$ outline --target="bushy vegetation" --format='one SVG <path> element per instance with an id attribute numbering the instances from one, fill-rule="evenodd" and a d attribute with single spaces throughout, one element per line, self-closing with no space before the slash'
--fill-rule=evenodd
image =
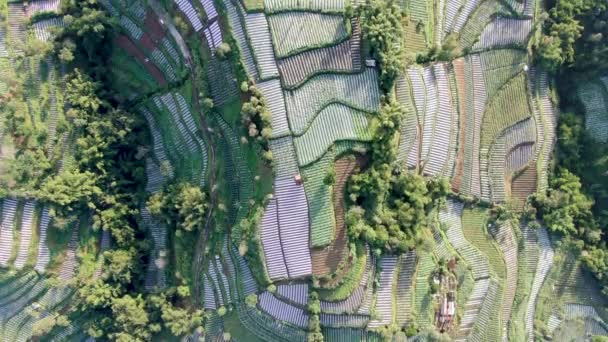
<path id="1" fill-rule="evenodd" d="M 310 293 L 307 308 L 307 310 L 310 316 L 309 325 L 308 342 L 324 342 L 324 337 L 321 330 L 320 320 L 319 316 L 321 312 L 321 309 L 319 295 L 314 291 Z"/>
<path id="2" fill-rule="evenodd" d="M 534 198 L 539 217 L 543 219 L 548 228 L 569 240 L 579 249 L 584 266 L 591 271 L 601 283 L 604 293 L 608 294 L 608 247 L 605 233 L 608 222 L 608 160 L 605 156 L 608 151 L 607 145 L 596 141 L 584 130 L 584 111 L 576 94 L 577 83 L 586 82 L 608 67 L 606 48 L 608 29 L 608 5 L 605 1 L 589 0 L 580 0 L 572 1 L 558 0 L 551 3 L 548 15 L 544 17 L 544 33 L 535 44 L 537 58 L 541 66 L 558 74 L 557 84 L 560 97 L 561 114 L 559 118 L 557 147 L 555 156 L 557 169 L 551 180 L 550 188 L 546 194 L 540 194 Z"/>
<path id="3" fill-rule="evenodd" d="M 415 247 L 418 233 L 430 223 L 429 215 L 433 209 L 441 205 L 450 190 L 449 183 L 444 179 L 426 179 L 418 174 L 401 168 L 395 165 L 396 155 L 395 139 L 402 118 L 405 114 L 405 109 L 393 102 L 387 102 L 383 106 L 378 116 L 372 125 L 373 137 L 371 144 L 371 164 L 368 169 L 361 173 L 353 175 L 349 181 L 348 190 L 350 205 L 346 220 L 349 235 L 355 239 L 361 239 L 387 252 L 403 252 Z"/>
<path id="4" fill-rule="evenodd" d="M 583 265 L 592 272 L 600 281 L 603 287 L 603 292 L 608 295 L 608 249 L 603 238 L 603 233 L 593 212 L 594 201 L 582 191 L 582 186 L 578 177 L 574 174 L 565 169 L 560 169 L 550 183 L 551 187 L 546 194 L 535 196 L 533 200 L 545 225 L 552 231 L 574 242 L 574 246 L 581 251 Z"/>
<path id="5" fill-rule="evenodd" d="M 241 91 L 249 97 L 248 101 L 243 104 L 241 110 L 241 120 L 247 131 L 248 137 L 262 146 L 265 151 L 266 151 L 263 156 L 267 161 L 272 161 L 272 155 L 268 146 L 268 141 L 271 137 L 272 133 L 271 124 L 271 115 L 266 106 L 266 101 L 259 89 L 251 82 L 243 82 L 241 85 Z"/>
<path id="6" fill-rule="evenodd" d="M 396 1 L 392 0 L 367 0 L 365 4 L 357 8 L 356 15 L 360 17 L 363 37 L 369 43 L 372 50 L 372 56 L 379 61 L 381 74 L 380 79 L 382 87 L 386 90 L 391 89 L 397 76 L 398 76 L 403 67 L 404 53 L 402 45 L 404 32 L 402 24 L 402 12 Z"/>
<path id="7" fill-rule="evenodd" d="M 544 33 L 536 44 L 536 51 L 539 63 L 549 70 L 556 71 L 563 65 L 573 66 L 580 70 L 592 70 L 596 68 L 608 68 L 608 62 L 605 57 L 607 52 L 606 47 L 608 40 L 608 4 L 602 0 L 556 0 L 552 4 L 548 14 L 544 16 L 545 22 L 545 28 Z"/>
<path id="8" fill-rule="evenodd" d="M 69 64 L 66 87 L 62 95 L 68 109 L 65 114 L 74 144 L 71 153 L 75 162 L 66 165 L 57 173 L 53 173 L 54 166 L 45 156 L 42 146 L 23 144 L 23 153 L 19 153 L 12 168 L 23 175 L 13 184 L 3 184 L 3 192 L 34 197 L 52 208 L 51 213 L 60 228 L 84 213 L 92 214 L 93 229 L 109 231 L 113 242 L 112 248 L 104 253 L 105 264 L 99 278 L 78 277 L 78 292 L 70 305 L 86 320 L 82 327 L 91 337 L 121 341 L 147 341 L 164 328 L 178 337 L 202 325 L 202 313 L 189 307 L 189 291 L 172 287 L 157 295 L 143 295 L 143 267 L 148 247 L 144 232 L 138 225 L 139 205 L 144 200 L 145 168 L 141 146 L 149 139 L 142 119 L 112 101 L 114 97 L 108 58 L 112 55 L 113 22 L 95 1 L 72 1 L 61 1 L 66 27 L 59 33 L 53 48 L 59 59 Z M 200 188 L 182 184 L 178 184 L 168 188 L 166 197 L 161 198 L 160 213 L 171 217 L 180 229 L 189 230 L 200 229 L 206 210 L 206 195 Z M 54 313 L 36 324 L 36 335 L 46 335 L 56 326 L 66 326 L 65 316 Z M 14 116 L 12 129 L 23 134 L 19 141 L 36 141 L 32 132 L 22 129 L 24 120 Z"/>
<path id="9" fill-rule="evenodd" d="M 206 213 L 208 205 L 207 200 L 207 195 L 202 191 L 200 187 L 189 184 L 190 183 L 180 182 L 182 183 L 167 185 L 163 191 L 155 194 L 150 197 L 147 203 L 150 213 L 159 217 L 164 220 L 168 226 L 178 229 L 182 229 L 189 232 L 199 230 L 204 226 L 206 219 Z"/>

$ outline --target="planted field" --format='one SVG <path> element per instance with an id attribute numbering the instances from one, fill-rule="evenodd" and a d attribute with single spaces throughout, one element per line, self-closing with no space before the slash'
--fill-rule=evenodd
<path id="1" fill-rule="evenodd" d="M 272 39 L 277 58 L 282 58 L 296 53 L 315 48 L 325 47 L 342 41 L 348 38 L 349 30 L 348 23 L 342 15 L 331 15 L 308 12 L 289 12 L 287 13 L 281 13 L 268 16 L 268 21 L 272 35 Z"/>
<path id="2" fill-rule="evenodd" d="M 491 186 L 491 194 L 493 200 L 503 202 L 507 197 L 508 183 L 518 171 L 519 172 L 533 160 L 533 154 L 536 136 L 535 123 L 530 117 L 506 129 L 496 140 L 490 149 L 489 158 L 489 170 Z M 525 186 L 523 189 L 529 189 L 534 191 L 535 187 Z M 522 189 L 516 186 L 515 189 Z"/>
<path id="3" fill-rule="evenodd" d="M 396 17 L 370 26 L 364 0 L 195 0 L 151 1 L 99 0 L 99 5 L 51 0 L 15 1 L 0 3 L 0 190 L 0 338 L 7 341 L 54 340 L 97 340 L 313 341 L 332 341 L 431 340 L 443 328 L 443 338 L 458 341 L 522 341 L 540 337 L 557 340 L 589 334 L 606 334 L 607 306 L 593 278 L 581 271 L 581 261 L 562 251 L 563 243 L 553 244 L 546 229 L 494 219 L 503 209 L 516 216 L 530 195 L 548 189 L 555 144 L 558 100 L 566 95 L 548 72 L 541 71 L 542 22 L 548 2 L 479 0 L 396 1 Z M 402 227 L 403 211 L 392 217 L 378 194 L 378 210 L 364 226 L 356 218 L 357 211 L 372 209 L 366 198 L 351 195 L 358 185 L 351 177 L 370 166 L 381 167 L 375 158 L 395 149 L 398 161 L 387 160 L 395 175 L 407 168 L 429 180 L 446 176 L 452 187 L 445 207 L 422 203 L 428 217 L 411 250 L 389 236 Z M 584 107 L 586 129 L 600 142 L 607 140 L 608 77 L 578 83 L 576 98 L 569 103 Z M 392 124 L 381 113 L 393 99 L 406 108 L 396 135 L 384 141 L 381 130 Z M 135 122 L 127 136 L 102 144 L 116 123 L 106 125 L 117 109 Z M 255 123 L 270 121 L 271 135 L 258 136 L 242 124 L 248 120 L 247 101 L 255 107 Z M 76 67 L 100 85 L 85 96 L 73 96 L 88 87 L 70 81 Z M 112 33 L 99 24 L 97 11 L 80 21 L 81 10 L 91 6 L 108 14 Z M 384 34 L 400 24 L 404 32 L 394 46 L 382 48 Z M 385 185 L 377 179 L 365 179 L 367 196 Z M 418 198 L 405 192 L 395 204 L 405 209 Z M 166 304 L 173 306 L 167 313 L 190 318 L 179 325 L 168 323 Z M 171 195 L 172 184 L 188 183 L 190 192 Z M 179 220 L 196 221 L 196 230 L 187 231 Z M 96 41 L 108 43 L 108 56 L 98 52 Z M 102 304 L 95 291 L 111 288 Z M 599 37 L 585 35 L 577 50 Z M 252 98 L 248 86 L 257 87 L 263 98 Z M 446 288 L 440 279 L 457 280 Z M 382 8 L 373 17 L 389 16 Z M 402 55 L 385 54 L 400 47 Z M 87 103 L 96 94 L 102 102 Z M 141 330 L 150 335 L 132 337 Z M 205 195 L 200 206 L 198 189 Z M 106 151 L 121 146 L 114 155 Z"/>
<path id="4" fill-rule="evenodd" d="M 417 314 L 416 323 L 422 327 L 430 325 L 432 321 L 432 297 L 430 289 L 431 275 L 436 266 L 431 253 L 423 253 L 421 252 L 419 256 L 419 261 L 417 265 L 415 276 L 415 282 L 414 286 L 415 290 L 414 297 L 414 312 Z"/>
<path id="5" fill-rule="evenodd" d="M 491 270 L 501 283 L 505 280 L 506 274 L 506 265 L 502 254 L 493 238 L 486 229 L 487 225 L 487 212 L 480 210 L 471 210 L 467 209 L 463 211 L 462 222 L 463 232 L 466 239 L 484 255 L 488 258 L 489 263 Z"/>
<path id="6" fill-rule="evenodd" d="M 245 15 L 245 25 L 248 37 L 251 45 L 258 70 L 260 79 L 266 79 L 275 77 L 279 75 L 278 69 L 276 63 L 273 49 L 272 40 L 267 19 L 263 14 L 259 13 Z"/>
<path id="7" fill-rule="evenodd" d="M 319 191 L 329 198 L 332 202 L 328 203 L 318 198 L 307 190 L 307 197 L 309 200 L 309 206 L 313 220 L 311 223 L 311 242 L 313 247 L 317 245 L 324 246 L 322 249 L 312 249 L 311 254 L 312 259 L 313 275 L 318 276 L 326 275 L 335 271 L 344 258 L 348 241 L 344 219 L 345 219 L 344 197 L 346 182 L 357 166 L 362 166 L 363 162 L 360 158 L 341 157 L 332 166 L 335 172 L 336 177 L 336 181 L 326 195 L 321 189 L 325 189 L 326 185 L 319 184 Z M 317 206 L 318 210 L 325 210 L 321 206 L 322 203 L 333 210 L 330 211 L 333 216 L 328 218 L 336 225 L 323 225 L 315 226 L 315 214 L 313 214 L 314 207 Z M 306 176 L 306 168 L 304 168 L 304 174 L 307 179 L 304 187 L 309 188 L 308 182 L 312 180 Z M 326 239 L 319 239 L 319 237 L 326 237 Z M 335 226 L 333 230 L 328 229 Z"/>
<path id="8" fill-rule="evenodd" d="M 333 103 L 337 103 L 366 112 L 375 112 L 379 109 L 380 101 L 380 93 L 377 87 L 377 73 L 374 69 L 366 68 L 362 73 L 350 75 L 340 75 L 330 74 L 317 76 L 311 79 L 302 86 L 294 90 L 285 91 L 285 99 L 289 122 L 293 134 L 300 135 L 304 133 L 309 125 L 314 121 L 316 116 Z"/>
<path id="9" fill-rule="evenodd" d="M 473 49 L 482 49 L 506 47 L 520 46 L 525 48 L 527 44 L 527 39 L 532 29 L 532 19 L 527 19 L 496 18 L 484 28 L 479 38 L 479 41 L 473 45 Z"/>
<path id="10" fill-rule="evenodd" d="M 349 39 L 339 44 L 327 47 L 306 51 L 278 61 L 278 65 L 285 88 L 293 88 L 297 87 L 310 78 L 317 74 L 333 72 L 340 73 L 347 73 L 356 72 L 361 69 L 361 49 L 360 45 L 361 37 L 361 31 L 360 26 L 354 18 L 351 23 L 353 33 Z"/>
<path id="11" fill-rule="evenodd" d="M 264 0 L 264 9 L 266 13 L 282 12 L 287 11 L 299 11 L 328 12 L 343 12 L 346 4 L 344 0 L 268 0 Z"/>
<path id="12" fill-rule="evenodd" d="M 332 185 L 327 183 L 326 180 L 332 170 L 334 170 L 334 164 L 335 154 L 330 151 L 316 162 L 306 167 L 302 168 L 301 173 L 304 178 L 304 184 L 309 207 L 309 215 L 311 219 L 310 225 L 311 235 L 311 247 L 316 248 L 321 248 L 330 244 L 333 240 L 336 233 L 336 218 L 334 213 Z M 313 257 L 313 272 L 315 267 Z"/>
<path id="13" fill-rule="evenodd" d="M 585 109 L 585 126 L 588 133 L 595 139 L 601 142 L 605 142 L 608 141 L 608 90 L 603 84 L 599 84 L 596 82 L 586 82 L 578 87 L 578 96 Z"/>
<path id="14" fill-rule="evenodd" d="M 326 107 L 319 113 L 303 135 L 294 138 L 294 144 L 298 159 L 299 164 L 303 166 L 311 163 L 320 158 L 334 143 L 345 140 L 354 141 L 368 141 L 372 138 L 368 130 L 368 117 L 365 113 L 353 110 L 343 105 L 337 104 L 331 104 Z"/>

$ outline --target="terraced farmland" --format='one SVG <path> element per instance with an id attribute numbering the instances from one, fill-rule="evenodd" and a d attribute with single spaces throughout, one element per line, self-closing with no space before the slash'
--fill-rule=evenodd
<path id="1" fill-rule="evenodd" d="M 583 262 L 592 249 L 578 253 L 574 242 L 563 240 L 542 221 L 544 209 L 529 210 L 551 193 L 557 160 L 553 157 L 560 114 L 554 75 L 544 69 L 536 55 L 544 24 L 544 3 L 535 1 L 461 0 L 395 0 L 397 19 L 372 28 L 364 14 L 370 5 L 361 0 L 196 0 L 146 1 L 102 0 L 81 5 L 62 0 L 0 1 L 0 341 L 182 340 L 187 341 L 422 341 L 443 339 L 458 341 L 515 341 L 558 340 L 571 336 L 608 336 L 607 299 Z M 599 75 L 589 82 L 576 81 L 567 105 L 584 110 L 583 125 L 592 142 L 608 143 L 608 77 Z M 407 172 L 423 176 L 425 187 L 445 179 L 449 187 L 446 201 L 415 203 L 418 190 L 399 183 L 399 200 L 389 203 L 385 180 L 352 178 L 370 169 L 386 179 Z M 391 25 L 402 25 L 402 36 L 389 48 L 403 52 L 395 56 L 384 56 L 374 31 L 392 30 Z M 393 241 L 393 233 L 414 219 L 421 222 L 411 241 Z M 356 191 L 374 193 L 379 204 L 371 221 L 362 220 L 368 204 Z M 400 121 L 384 116 L 387 104 L 400 106 Z M 426 214 L 411 219 L 412 207 L 424 208 Z M 393 59 L 400 63 L 394 70 L 384 69 Z M 589 232 L 589 240 L 605 239 Z M 387 140 L 384 131 L 398 131 Z M 587 227 L 564 227 L 580 232 Z"/>

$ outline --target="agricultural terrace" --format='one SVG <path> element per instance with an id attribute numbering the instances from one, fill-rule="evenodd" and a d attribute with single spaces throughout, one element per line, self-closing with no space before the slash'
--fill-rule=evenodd
<path id="1" fill-rule="evenodd" d="M 564 341 L 587 336 L 608 336 L 607 297 L 599 277 L 605 269 L 601 210 L 593 205 L 607 203 L 602 189 L 608 128 L 608 78 L 597 74 L 591 81 L 578 77 L 566 92 L 557 85 L 546 30 L 559 20 L 538 0 L 409 0 L 100 0 L 87 4 L 60 0 L 0 1 L 0 341 L 186 340 L 225 341 Z M 571 167 L 581 158 L 579 144 L 599 143 L 588 171 Z M 562 97 L 568 114 L 559 110 Z"/>

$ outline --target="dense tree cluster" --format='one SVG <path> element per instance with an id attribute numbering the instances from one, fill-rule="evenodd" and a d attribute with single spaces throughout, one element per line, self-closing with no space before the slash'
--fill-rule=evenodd
<path id="1" fill-rule="evenodd" d="M 608 296 L 608 249 L 606 243 L 603 239 L 603 233 L 593 212 L 594 201 L 582 191 L 582 186 L 578 177 L 574 174 L 565 169 L 560 169 L 552 180 L 547 194 L 537 195 L 532 199 L 544 223 L 550 230 L 559 234 L 574 242 L 574 246 L 580 250 L 584 265 L 600 280 L 604 287 L 604 291 Z"/>
<path id="2" fill-rule="evenodd" d="M 182 229 L 189 232 L 198 230 L 202 228 L 206 221 L 206 213 L 208 205 L 207 200 L 207 195 L 202 191 L 200 187 L 192 185 L 188 183 L 180 182 L 182 183 L 172 184 L 165 187 L 162 192 L 157 193 L 151 196 L 147 203 L 148 208 L 152 214 L 164 219 L 167 225 L 178 229 Z"/>
<path id="3" fill-rule="evenodd" d="M 449 183 L 444 179 L 426 179 L 422 176 L 410 171 L 395 166 L 396 154 L 396 140 L 400 122 L 405 114 L 405 109 L 390 101 L 383 105 L 379 114 L 372 123 L 371 164 L 365 171 L 352 176 L 348 185 L 348 192 L 351 205 L 348 211 L 346 221 L 351 238 L 363 240 L 388 252 L 403 252 L 414 247 L 419 231 L 430 223 L 429 215 L 433 209 L 440 205 L 450 191 Z"/>
<path id="4" fill-rule="evenodd" d="M 404 32 L 402 24 L 402 12 L 396 1 L 392 0 L 367 0 L 366 3 L 358 8 L 356 13 L 360 18 L 363 37 L 369 43 L 372 50 L 372 56 L 379 61 L 381 74 L 380 77 L 382 87 L 386 90 L 391 89 L 395 79 L 400 73 L 403 67 L 404 56 L 403 45 L 403 40 Z"/>
<path id="5" fill-rule="evenodd" d="M 68 0 L 61 2 L 61 12 L 63 16 L 65 27 L 55 41 L 55 48 L 56 54 L 61 61 L 68 63 L 77 63 L 86 68 L 88 73 L 92 75 L 96 80 L 104 80 L 111 74 L 106 72 L 107 62 L 112 52 L 112 41 L 116 31 L 107 12 L 100 7 L 97 0 Z"/>
<path id="6" fill-rule="evenodd" d="M 579 69 L 606 68 L 608 64 L 605 57 L 608 52 L 608 4 L 603 0 L 554 0 L 548 14 L 545 18 L 545 28 L 544 33 L 536 44 L 536 51 L 540 64 L 550 70 L 556 71 L 562 65 L 572 65 Z"/>
<path id="7" fill-rule="evenodd" d="M 542 194 L 535 196 L 534 200 L 537 206 L 545 224 L 550 230 L 566 235 L 579 237 L 592 244 L 598 243 L 600 239 L 599 227 L 591 210 L 594 202 L 582 192 L 581 185 L 578 177 L 565 169 L 560 169 L 551 182 L 551 187 L 546 194 Z"/>
<path id="8" fill-rule="evenodd" d="M 579 250 L 584 265 L 597 277 L 604 288 L 604 292 L 608 294 L 608 250 L 606 234 L 608 219 L 608 145 L 594 140 L 587 132 L 584 125 L 584 112 L 577 95 L 577 85 L 595 77 L 600 70 L 605 70 L 608 66 L 608 2 L 601 0 L 557 0 L 549 3 L 549 12 L 542 17 L 544 21 L 544 32 L 534 44 L 537 60 L 544 68 L 557 73 L 561 112 L 559 118 L 557 146 L 555 156 L 557 170 L 553 175 L 547 193 L 539 194 L 532 199 L 538 211 L 538 215 L 551 230 L 563 236 Z"/>
<path id="9" fill-rule="evenodd" d="M 266 151 L 263 157 L 268 161 L 272 161 L 272 155 L 268 146 L 268 141 L 272 135 L 271 122 L 271 115 L 267 107 L 266 101 L 261 92 L 251 81 L 248 82 L 242 82 L 241 87 L 241 91 L 245 94 L 249 96 L 249 100 L 242 105 L 241 112 L 241 120 L 247 131 L 248 137 L 261 145 L 264 149 Z"/>
<path id="10" fill-rule="evenodd" d="M 606 233 L 608 225 L 608 166 L 608 145 L 597 141 L 585 130 L 583 110 L 576 95 L 576 84 L 568 83 L 560 83 L 561 103 L 563 110 L 559 118 L 557 147 L 555 156 L 558 170 L 553 177 L 549 191 L 535 199 L 540 215 L 549 228 L 562 234 L 566 239 L 574 241 L 573 245 L 578 248 L 584 265 L 597 277 L 604 288 L 604 292 L 608 293 L 608 250 Z M 585 74 L 571 73 L 579 82 L 587 82 Z"/>
<path id="11" fill-rule="evenodd" d="M 445 179 L 426 179 L 420 175 L 406 170 L 383 168 L 379 173 L 376 169 L 354 176 L 349 188 L 351 198 L 358 204 L 350 208 L 347 215 L 347 223 L 350 236 L 363 239 L 373 246 L 392 252 L 403 252 L 415 247 L 418 232 L 429 225 L 431 221 L 430 215 L 433 209 L 441 206 L 450 189 L 449 184 Z M 386 190 L 382 194 L 375 190 L 369 191 L 376 186 Z"/>
<path id="12" fill-rule="evenodd" d="M 55 50 L 60 59 L 71 64 L 73 70 L 68 74 L 64 95 L 71 136 L 75 142 L 73 151 L 74 163 L 66 164 L 58 174 L 51 175 L 32 190 L 36 198 L 51 205 L 55 224 L 64 227 L 78 215 L 89 212 L 93 218 L 92 222 L 95 229 L 109 231 L 112 238 L 112 248 L 104 252 L 105 265 L 99 278 L 78 277 L 78 290 L 72 304 L 85 318 L 84 329 L 91 337 L 120 341 L 148 341 L 163 328 L 178 336 L 202 326 L 202 312 L 188 308 L 186 297 L 190 296 L 188 289 L 169 287 L 165 292 L 153 295 L 143 295 L 143 268 L 149 251 L 145 233 L 138 224 L 140 204 L 144 201 L 145 168 L 141 145 L 148 140 L 143 120 L 113 102 L 114 95 L 108 70 L 108 59 L 112 52 L 113 22 L 94 0 L 78 1 L 61 1 L 66 26 L 55 41 Z M 159 202 L 160 211 L 174 220 L 179 229 L 190 230 L 201 229 L 207 209 L 206 195 L 200 188 L 181 183 L 167 188 Z M 40 334 L 47 333 L 55 326 L 65 324 L 62 316 L 54 315 L 37 326 Z M 38 151 L 32 150 L 19 157 L 15 163 L 16 169 L 26 169 L 26 161 L 37 159 Z M 49 165 L 39 163 L 35 166 L 25 172 L 27 178 L 48 174 Z"/>

